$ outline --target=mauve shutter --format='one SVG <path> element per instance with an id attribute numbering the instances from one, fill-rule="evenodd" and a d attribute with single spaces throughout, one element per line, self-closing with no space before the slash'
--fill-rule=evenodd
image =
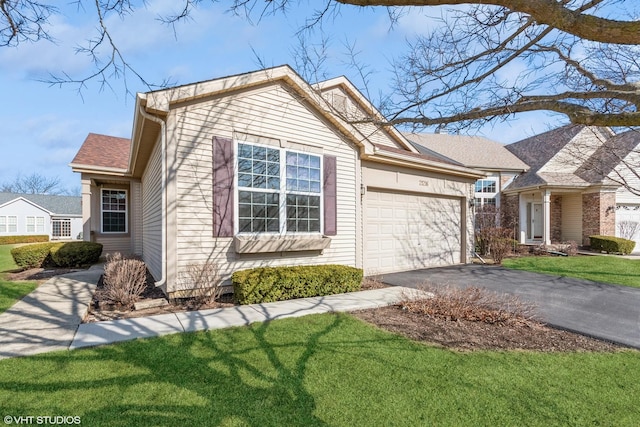
<path id="1" fill-rule="evenodd" d="M 336 157 L 334 156 L 324 155 L 324 182 L 323 186 L 324 202 L 324 235 L 333 236 L 337 234 L 337 199 L 336 195 L 337 191 L 336 178 Z"/>
<path id="2" fill-rule="evenodd" d="M 234 172 L 233 140 L 219 137 L 213 137 L 213 237 L 233 237 L 234 233 L 234 226 L 233 222 L 234 214 L 234 192 L 233 190 Z"/>

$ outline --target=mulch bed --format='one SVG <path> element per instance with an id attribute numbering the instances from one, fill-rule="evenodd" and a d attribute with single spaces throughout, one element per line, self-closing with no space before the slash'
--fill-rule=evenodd
<path id="1" fill-rule="evenodd" d="M 533 326 L 522 325 L 510 326 L 460 320 L 453 321 L 410 312 L 397 305 L 369 310 L 365 310 L 352 313 L 356 317 L 381 328 L 407 337 L 411 339 L 461 351 L 484 350 L 527 350 L 547 352 L 584 351 L 610 352 L 619 350 L 625 347 L 578 334 L 549 327 L 541 323 Z"/>

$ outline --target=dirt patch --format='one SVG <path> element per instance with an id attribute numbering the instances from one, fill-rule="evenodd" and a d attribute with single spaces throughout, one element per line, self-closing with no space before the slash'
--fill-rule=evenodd
<path id="1" fill-rule="evenodd" d="M 413 340 L 431 343 L 444 347 L 463 351 L 478 350 L 527 350 L 547 352 L 576 351 L 589 351 L 610 352 L 625 348 L 614 344 L 546 326 L 542 323 L 511 326 L 461 320 L 448 320 L 410 312 L 403 309 L 398 305 L 374 309 L 358 311 L 351 314 L 381 328 L 407 337 Z"/>

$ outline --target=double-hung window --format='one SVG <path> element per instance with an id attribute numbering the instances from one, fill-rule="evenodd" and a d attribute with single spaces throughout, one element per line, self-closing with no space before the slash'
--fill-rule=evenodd
<path id="1" fill-rule="evenodd" d="M 238 143 L 237 155 L 238 233 L 320 233 L 322 226 L 321 222 L 322 202 L 322 160 L 321 156 L 284 149 L 246 143 Z"/>
<path id="2" fill-rule="evenodd" d="M 127 233 L 127 190 L 107 189 L 102 189 L 101 192 L 102 229 L 102 233 Z"/>
<path id="3" fill-rule="evenodd" d="M 497 207 L 497 177 L 488 177 L 488 178 L 477 180 L 475 186 L 475 197 L 474 201 L 476 207 L 491 206 Z"/>
<path id="4" fill-rule="evenodd" d="M 26 216 L 26 233 L 44 233 L 44 217 Z"/>

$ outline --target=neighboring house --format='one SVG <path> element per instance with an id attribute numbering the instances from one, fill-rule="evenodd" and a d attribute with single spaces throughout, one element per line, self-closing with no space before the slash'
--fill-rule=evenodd
<path id="1" fill-rule="evenodd" d="M 530 166 L 530 170 L 515 179 L 504 191 L 506 208 L 518 223 L 519 239 L 522 243 L 531 242 L 546 243 L 568 241 L 575 241 L 579 244 L 588 245 L 590 235 L 618 235 L 616 220 L 639 220 L 640 198 L 627 190 L 621 184 L 623 178 L 636 188 L 640 189 L 637 173 L 638 162 L 637 147 L 640 140 L 635 132 L 616 135 L 608 128 L 569 125 L 508 145 L 508 149 Z"/>
<path id="2" fill-rule="evenodd" d="M 529 169 L 528 165 L 513 154 L 502 144 L 482 137 L 443 133 L 428 134 L 420 133 L 404 134 L 421 153 L 445 156 L 442 159 L 449 159 L 463 166 L 486 172 L 486 176 L 478 180 L 475 185 L 474 202 L 477 209 L 483 206 L 493 206 L 500 208 L 500 195 L 503 189 L 510 184 L 513 179 Z"/>
<path id="3" fill-rule="evenodd" d="M 51 240 L 68 239 L 82 239 L 82 216 L 81 197 L 32 194 L 24 194 L 0 192 L 0 236 L 23 235 L 49 235 Z"/>
<path id="4" fill-rule="evenodd" d="M 260 266 L 315 264 L 341 264 L 360 267 L 368 274 L 469 262 L 473 244 L 473 231 L 469 207 L 475 182 L 483 173 L 437 157 L 420 154 L 397 129 L 369 124 L 350 124 L 348 118 L 381 117 L 367 99 L 343 76 L 310 86 L 287 65 L 265 70 L 136 95 L 132 140 L 90 134 L 72 162 L 73 170 L 82 174 L 84 237 L 104 244 L 106 252 L 118 251 L 142 255 L 156 281 L 172 297 L 192 287 L 183 274 L 190 264 L 214 261 L 226 280 L 233 271 Z"/>

